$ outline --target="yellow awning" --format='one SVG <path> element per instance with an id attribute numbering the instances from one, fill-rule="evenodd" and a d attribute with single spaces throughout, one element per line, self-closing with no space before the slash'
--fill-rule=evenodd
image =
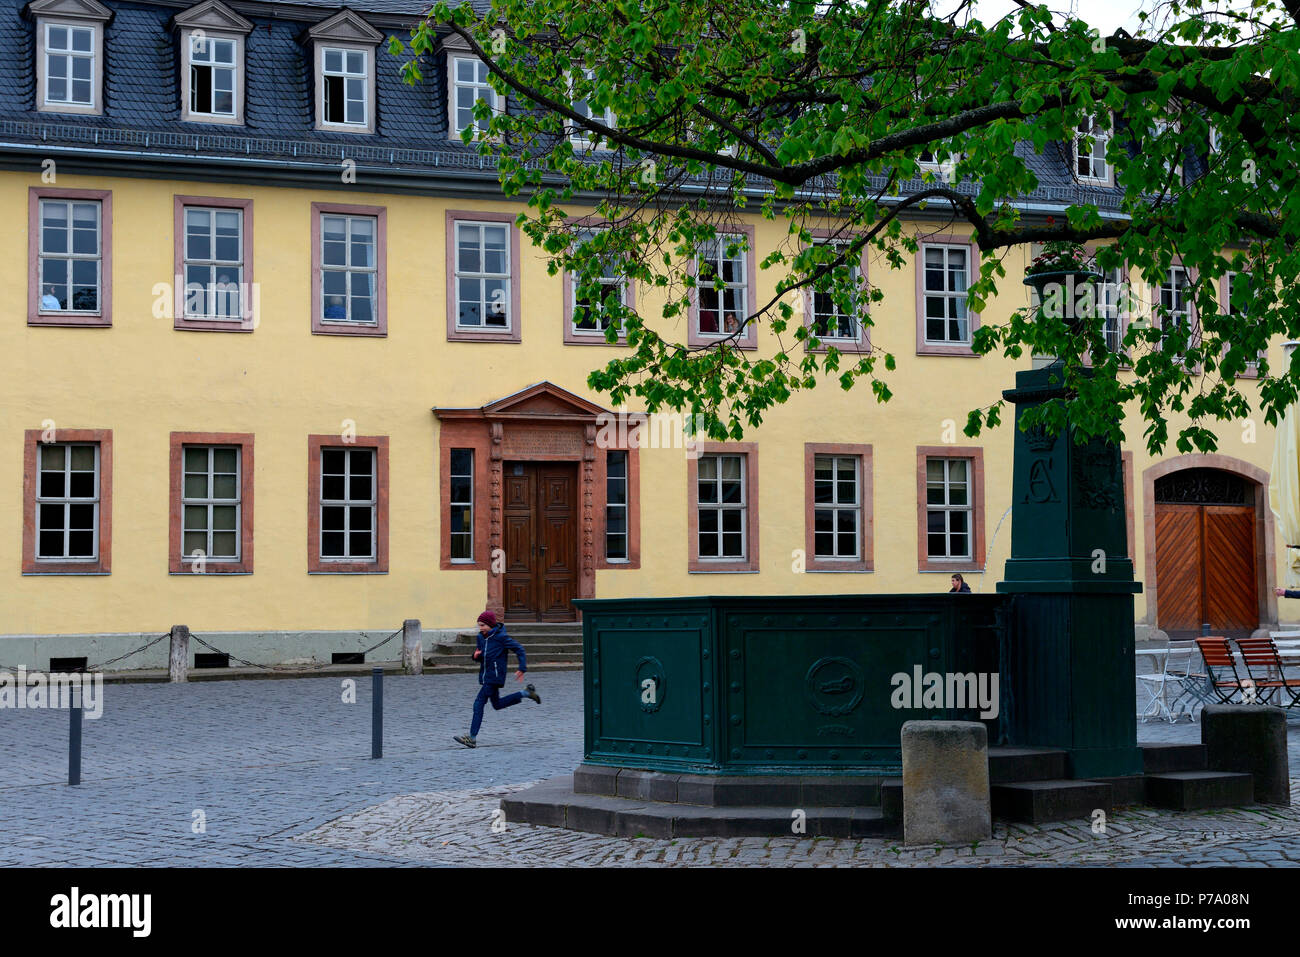
<path id="1" fill-rule="evenodd" d="M 1295 404 L 1287 408 L 1277 428 L 1269 485 L 1269 504 L 1278 524 L 1278 532 L 1286 553 L 1284 587 L 1291 589 L 1300 588 L 1300 546 L 1300 529 L 1300 415 Z"/>

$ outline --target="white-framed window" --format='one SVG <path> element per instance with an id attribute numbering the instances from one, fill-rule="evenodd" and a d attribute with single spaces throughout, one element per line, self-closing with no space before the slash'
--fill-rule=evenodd
<path id="1" fill-rule="evenodd" d="M 609 328 L 611 321 L 603 306 L 606 296 L 614 295 L 619 302 L 623 301 L 626 290 L 626 281 L 617 274 L 616 265 L 612 259 L 601 259 L 600 264 L 601 271 L 596 280 L 600 286 L 599 297 L 581 295 L 577 276 L 571 277 L 572 313 L 572 330 L 574 334 L 598 336 L 603 339 L 605 330 Z M 575 245 L 581 245 L 592 241 L 598 235 L 593 230 L 577 234 Z"/>
<path id="2" fill-rule="evenodd" d="M 570 140 L 575 150 L 598 149 L 609 149 L 608 144 L 594 133 L 574 125 L 570 130 Z M 616 126 L 616 119 L 612 109 L 606 108 L 599 116 L 595 112 L 585 96 L 573 100 L 572 105 L 573 110 L 588 119 L 593 119 L 612 129 Z M 586 80 L 593 80 L 594 70 L 584 69 Z M 569 86 L 572 92 L 572 81 Z"/>
<path id="3" fill-rule="evenodd" d="M 461 329 L 509 331 L 512 321 L 510 311 L 511 289 L 511 272 L 509 223 L 455 221 L 455 283 L 457 311 L 456 326 Z"/>
<path id="4" fill-rule="evenodd" d="M 1074 148 L 1076 165 L 1074 169 L 1079 180 L 1096 184 L 1109 185 L 1111 170 L 1106 158 L 1107 148 L 1110 137 L 1109 116 L 1089 116 L 1081 120 L 1076 129 Z"/>
<path id="5" fill-rule="evenodd" d="M 42 198 L 39 202 L 40 229 L 39 250 L 40 313 L 60 312 L 99 314 L 101 305 L 102 253 L 102 203 L 97 200 L 69 200 Z"/>
<path id="6" fill-rule="evenodd" d="M 924 266 L 923 285 L 925 332 L 925 342 L 944 343 L 969 343 L 971 339 L 967 302 L 970 251 L 967 246 L 941 245 L 923 245 L 921 251 Z"/>
<path id="7" fill-rule="evenodd" d="M 186 445 L 183 452 L 182 503 L 182 561 L 236 561 L 240 560 L 241 499 L 240 448 L 236 446 L 214 446 Z"/>
<path id="8" fill-rule="evenodd" d="M 322 561 L 336 560 L 343 561 L 376 560 L 376 533 L 377 503 L 375 466 L 376 454 L 374 448 L 322 448 L 321 453 L 321 474 L 320 557 Z"/>
<path id="9" fill-rule="evenodd" d="M 972 541 L 973 511 L 971 491 L 971 460 L 963 458 L 926 458 L 927 555 L 931 559 L 947 559 L 968 561 L 972 559 Z"/>
<path id="10" fill-rule="evenodd" d="M 814 456 L 814 551 L 816 560 L 858 560 L 861 556 L 861 532 L 862 512 L 859 456 L 819 455 Z"/>
<path id="11" fill-rule="evenodd" d="M 1103 277 L 1097 288 L 1098 304 L 1103 320 L 1103 333 L 1107 349 L 1113 352 L 1119 351 L 1122 343 L 1123 335 L 1123 324 L 1129 317 L 1126 309 L 1127 301 L 1125 286 L 1127 279 L 1127 271 L 1122 267 L 1117 267 L 1103 271 Z"/>
<path id="12" fill-rule="evenodd" d="M 628 481 L 628 452 L 624 450 L 611 450 L 606 453 L 605 557 L 607 562 L 620 563 L 629 561 L 628 540 L 629 536 L 628 515 L 629 502 Z"/>
<path id="13" fill-rule="evenodd" d="M 98 443 L 43 443 L 38 446 L 39 456 L 36 503 L 36 559 L 42 561 L 78 561 L 95 560 L 99 555 L 100 451 Z"/>
<path id="14" fill-rule="evenodd" d="M 1162 327 L 1168 329 L 1176 325 L 1189 326 L 1192 320 L 1192 311 L 1190 294 L 1190 275 L 1184 267 L 1175 265 L 1168 269 L 1160 285 L 1160 300 Z"/>
<path id="15" fill-rule="evenodd" d="M 474 450 L 453 448 L 450 452 L 449 499 L 450 560 L 455 563 L 472 563 L 474 559 Z"/>
<path id="16" fill-rule="evenodd" d="M 199 118 L 222 118 L 233 119 L 238 116 L 238 85 L 240 58 L 240 40 L 236 38 L 212 37 L 196 30 L 188 36 L 189 101 L 188 110 L 191 116 Z"/>
<path id="17" fill-rule="evenodd" d="M 377 265 L 376 248 L 377 218 L 373 216 L 320 213 L 321 259 L 321 322 L 376 325 Z"/>
<path id="18" fill-rule="evenodd" d="M 1222 152 L 1223 144 L 1223 137 L 1221 131 L 1212 122 L 1209 126 L 1209 150 L 1212 155 L 1216 155 Z"/>
<path id="19" fill-rule="evenodd" d="M 1178 121 L 1157 116 L 1153 121 L 1153 130 L 1154 138 L 1158 140 L 1164 138 L 1167 132 L 1171 140 L 1178 136 L 1181 127 Z M 1184 167 L 1181 159 L 1182 147 L 1176 147 L 1176 153 L 1177 159 L 1172 163 L 1166 160 L 1162 164 L 1165 171 L 1170 171 L 1171 167 L 1175 170 L 1177 183 L 1182 184 L 1184 180 Z"/>
<path id="20" fill-rule="evenodd" d="M 449 66 L 451 77 L 451 137 L 458 139 L 465 128 L 476 127 L 483 134 L 487 129 L 487 120 L 477 120 L 474 116 L 474 106 L 477 100 L 484 100 L 494 112 L 502 112 L 501 99 L 488 81 L 490 72 L 486 64 L 473 56 L 451 56 Z"/>
<path id="21" fill-rule="evenodd" d="M 747 556 L 746 531 L 747 527 L 746 456 L 742 454 L 703 454 L 698 461 L 697 503 L 698 513 L 698 556 L 701 561 L 716 560 L 744 560 Z"/>
<path id="22" fill-rule="evenodd" d="M 241 294 L 244 273 L 243 252 L 243 210 L 235 208 L 188 207 L 184 209 L 184 249 L 185 317 L 201 319 L 243 321 Z"/>
<path id="23" fill-rule="evenodd" d="M 44 80 L 44 103 L 53 106 L 74 106 L 92 108 L 96 107 L 96 55 L 98 26 L 45 22 L 43 32 Z"/>
<path id="24" fill-rule="evenodd" d="M 321 51 L 321 125 L 354 127 L 369 129 L 371 124 L 370 92 L 372 88 L 370 73 L 370 54 L 367 50 L 322 46 Z"/>
<path id="25" fill-rule="evenodd" d="M 699 252 L 697 283 L 698 303 L 698 334 L 702 336 L 727 336 L 737 332 L 748 315 L 748 281 L 746 240 L 743 235 L 719 235 L 700 245 Z"/>
<path id="26" fill-rule="evenodd" d="M 855 312 L 846 312 L 839 307 L 830 291 L 819 291 L 814 289 L 811 294 L 812 309 L 811 324 L 811 332 L 820 339 L 827 340 L 840 339 L 854 341 L 859 340 L 861 329 Z M 861 274 L 860 263 L 856 261 L 849 261 L 850 279 L 856 291 Z M 848 248 L 842 244 L 821 243 L 817 245 L 832 247 L 838 254 Z"/>

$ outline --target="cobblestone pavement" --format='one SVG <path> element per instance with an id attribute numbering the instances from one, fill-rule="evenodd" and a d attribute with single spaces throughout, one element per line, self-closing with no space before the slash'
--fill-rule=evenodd
<path id="1" fill-rule="evenodd" d="M 477 681 L 472 674 L 385 678 L 385 757 L 370 761 L 370 679 L 356 679 L 357 703 L 343 704 L 339 678 L 106 686 L 103 718 L 85 723 L 82 786 L 66 787 L 68 714 L 58 711 L 0 710 L 0 866 L 411 866 L 435 864 L 869 865 L 1058 863 L 1283 865 L 1300 861 L 1300 810 L 1261 808 L 1179 815 L 1143 810 L 1119 811 L 1108 820 L 1106 835 L 1094 835 L 1086 821 L 1036 827 L 999 825 L 993 841 L 971 848 L 906 848 L 885 841 L 796 838 L 678 840 L 617 839 L 515 824 L 494 832 L 499 796 L 535 781 L 570 772 L 582 758 L 581 673 L 561 672 L 534 676 L 544 701 L 487 714 L 478 750 L 462 750 L 449 739 L 465 729 Z M 1141 740 L 1198 741 L 1200 728 L 1185 722 L 1138 724 Z M 1300 723 L 1290 722 L 1291 767 L 1300 767 Z"/>

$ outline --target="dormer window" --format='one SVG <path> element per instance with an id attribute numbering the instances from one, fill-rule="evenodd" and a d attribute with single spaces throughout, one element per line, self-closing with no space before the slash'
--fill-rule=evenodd
<path id="1" fill-rule="evenodd" d="M 489 73 L 488 66 L 474 56 L 450 55 L 449 62 L 451 96 L 450 113 L 450 134 L 452 139 L 459 139 L 466 128 L 476 127 L 480 134 L 486 133 L 488 121 L 475 119 L 474 108 L 478 100 L 484 100 L 494 112 L 503 112 L 502 99 L 488 82 Z"/>
<path id="2" fill-rule="evenodd" d="M 94 107 L 93 95 L 96 33 L 95 27 L 45 24 L 46 103 Z"/>
<path id="3" fill-rule="evenodd" d="M 46 112 L 98 114 L 103 113 L 102 92 L 103 40 L 105 23 L 111 18 L 111 12 L 94 0 L 36 0 L 29 8 L 36 21 L 36 41 L 37 109 Z"/>
<path id="4" fill-rule="evenodd" d="M 206 114 L 216 117 L 231 117 L 235 116 L 236 60 L 237 41 L 192 37 L 190 41 L 190 113 L 198 115 Z"/>
<path id="5" fill-rule="evenodd" d="M 376 99 L 376 48 L 383 36 L 358 15 L 346 9 L 310 29 L 308 34 L 314 50 L 316 128 L 320 130 L 353 133 L 375 133 Z"/>
<path id="6" fill-rule="evenodd" d="M 1108 143 L 1110 135 L 1108 117 L 1087 116 L 1082 119 L 1076 129 L 1075 142 L 1075 171 L 1079 182 L 1094 185 L 1112 185 L 1111 169 L 1106 158 Z"/>
<path id="7" fill-rule="evenodd" d="M 367 84 L 369 73 L 366 51 L 323 48 L 323 109 L 322 122 L 326 124 L 340 124 L 365 127 L 367 123 L 368 109 Z"/>
<path id="8" fill-rule="evenodd" d="M 207 0 L 175 16 L 174 24 L 179 32 L 182 120 L 205 123 L 242 124 L 244 120 L 244 54 L 247 38 L 253 27 L 252 23 L 226 7 L 218 0 Z"/>

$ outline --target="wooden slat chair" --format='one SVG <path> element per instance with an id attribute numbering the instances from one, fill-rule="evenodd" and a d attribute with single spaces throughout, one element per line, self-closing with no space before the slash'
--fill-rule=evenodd
<path id="1" fill-rule="evenodd" d="M 1257 700 L 1261 703 L 1268 703 L 1277 695 L 1281 707 L 1294 707 L 1300 699 L 1300 677 L 1287 677 L 1285 668 L 1273 639 L 1269 637 L 1235 639 L 1250 677 L 1258 691 Z M 1283 694 L 1289 698 L 1285 703 L 1281 701 Z"/>
<path id="2" fill-rule="evenodd" d="M 1207 667 L 1209 686 L 1221 703 L 1230 704 L 1242 688 L 1242 679 L 1237 668 L 1236 660 L 1227 638 L 1220 636 L 1207 636 L 1194 639 Z"/>

